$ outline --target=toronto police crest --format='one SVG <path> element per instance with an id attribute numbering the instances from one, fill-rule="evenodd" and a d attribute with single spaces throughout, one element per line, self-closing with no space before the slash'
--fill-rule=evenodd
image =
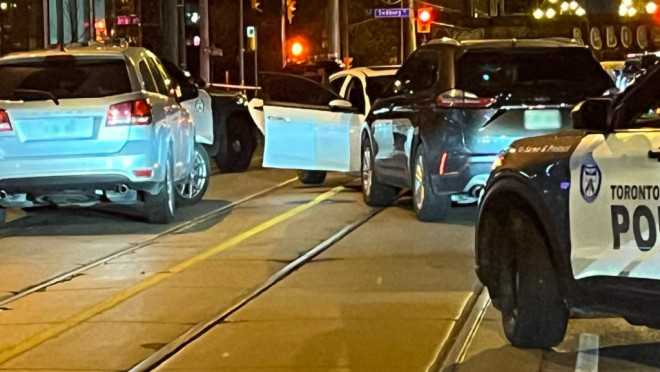
<path id="1" fill-rule="evenodd" d="M 197 99 L 195 102 L 195 107 L 197 111 L 201 113 L 202 112 L 204 111 L 204 103 L 201 99 Z"/>
<path id="2" fill-rule="evenodd" d="M 580 183 L 580 188 L 583 198 L 589 203 L 595 201 L 599 193 L 602 179 L 601 171 L 593 158 L 592 154 L 589 154 L 585 160 L 581 168 Z"/>

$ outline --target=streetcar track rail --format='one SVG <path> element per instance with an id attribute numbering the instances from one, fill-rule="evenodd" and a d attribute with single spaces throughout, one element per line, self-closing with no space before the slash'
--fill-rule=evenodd
<path id="1" fill-rule="evenodd" d="M 228 204 L 224 206 L 187 221 L 185 221 L 165 230 L 150 238 L 103 257 L 82 265 L 72 270 L 62 273 L 16 292 L 5 298 L 0 298 L 0 307 L 4 307 L 9 304 L 34 293 L 42 291 L 49 287 L 61 282 L 69 281 L 87 271 L 94 268 L 125 255 L 133 253 L 154 243 L 166 236 L 173 235 L 180 233 L 214 218 L 229 211 L 237 206 L 270 193 L 293 183 L 299 179 L 293 178 Z M 0 238 L 5 237 L 0 234 Z"/>
<path id="2" fill-rule="evenodd" d="M 133 367 L 128 371 L 133 372 L 151 371 L 178 353 L 190 344 L 227 319 L 266 292 L 278 283 L 320 255 L 387 208 L 388 207 L 373 208 L 368 214 L 347 225 L 327 239 L 306 252 L 269 277 L 265 282 L 251 290 L 247 295 L 230 307 L 217 314 L 213 315 L 198 323 L 181 335 Z"/>
<path id="3" fill-rule="evenodd" d="M 427 371 L 452 372 L 462 363 L 469 349 L 490 304 L 490 298 L 487 290 L 481 284 L 474 292 L 452 329 L 446 342 L 442 347 L 435 360 L 427 369 Z"/>

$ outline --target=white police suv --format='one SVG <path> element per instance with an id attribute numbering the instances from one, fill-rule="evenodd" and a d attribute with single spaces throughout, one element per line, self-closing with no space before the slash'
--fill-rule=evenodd
<path id="1" fill-rule="evenodd" d="M 633 324 L 660 327 L 660 230 L 660 62 L 654 55 L 635 83 L 616 97 L 590 99 L 577 106 L 573 112 L 574 130 L 516 141 L 496 160 L 481 203 L 476 231 L 476 260 L 478 277 L 488 288 L 494 305 L 501 311 L 505 333 L 512 344 L 522 347 L 551 347 L 563 341 L 571 309 L 618 314 Z"/>

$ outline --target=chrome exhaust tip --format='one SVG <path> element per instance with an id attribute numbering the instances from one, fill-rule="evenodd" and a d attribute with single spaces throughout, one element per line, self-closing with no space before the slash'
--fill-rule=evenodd
<path id="1" fill-rule="evenodd" d="M 123 184 L 120 184 L 116 186 L 116 191 L 121 194 L 126 194 L 130 189 L 127 185 Z"/>

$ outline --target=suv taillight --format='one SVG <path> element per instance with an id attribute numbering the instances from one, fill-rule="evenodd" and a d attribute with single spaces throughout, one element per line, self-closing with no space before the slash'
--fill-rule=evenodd
<path id="1" fill-rule="evenodd" d="M 108 109 L 106 126 L 140 125 L 147 125 L 151 124 L 152 120 L 151 105 L 144 99 L 139 100 L 124 102 L 113 105 Z"/>
<path id="2" fill-rule="evenodd" d="M 457 89 L 453 89 L 442 93 L 437 97 L 436 103 L 438 107 L 449 108 L 487 108 L 498 101 L 494 98 L 486 98 L 478 97 L 476 94 Z"/>
<path id="3" fill-rule="evenodd" d="M 0 109 L 0 132 L 9 132 L 13 130 L 7 112 L 4 110 Z"/>

